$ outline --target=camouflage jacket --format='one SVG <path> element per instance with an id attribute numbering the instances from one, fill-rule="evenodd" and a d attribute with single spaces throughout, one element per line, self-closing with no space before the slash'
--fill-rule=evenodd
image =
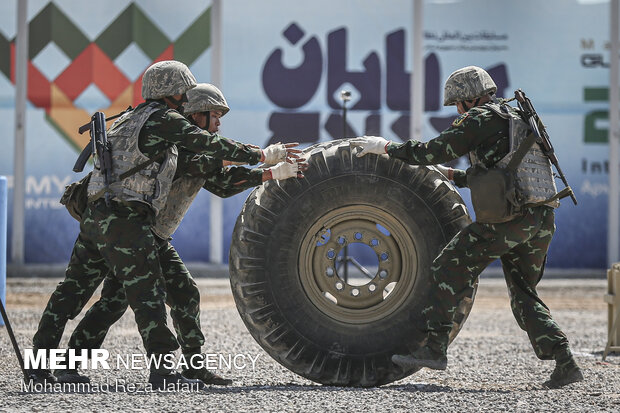
<path id="1" fill-rule="evenodd" d="M 252 186 L 259 185 L 262 180 L 262 169 L 252 170 L 245 168 L 222 168 L 222 161 L 205 155 L 199 155 L 186 151 L 182 151 L 176 172 L 166 204 L 159 211 L 151 230 L 160 240 L 169 239 L 179 226 L 191 204 L 200 190 L 204 188 L 221 197 L 227 197 L 238 193 Z"/>
<path id="2" fill-rule="evenodd" d="M 211 156 L 221 159 L 246 162 L 253 165 L 260 161 L 261 151 L 230 139 L 224 137 L 216 133 L 211 133 L 191 124 L 188 120 L 175 110 L 170 109 L 162 102 L 162 107 L 151 115 L 144 125 L 139 136 L 139 149 L 147 156 L 151 158 L 164 151 L 174 143 L 180 150 L 185 149 L 192 152 Z M 139 107 L 147 103 L 142 103 Z"/>
<path id="3" fill-rule="evenodd" d="M 507 154 L 509 149 L 509 137 L 508 122 L 488 108 L 483 105 L 471 109 L 467 112 L 457 117 L 450 126 L 437 137 L 427 142 L 422 142 L 414 140 L 410 140 L 401 144 L 390 143 L 387 148 L 387 153 L 410 164 L 419 165 L 432 165 L 445 163 L 474 151 L 477 157 L 488 167 L 493 165 Z M 454 170 L 454 181 L 457 186 L 462 187 L 466 186 L 466 175 L 464 170 Z"/>

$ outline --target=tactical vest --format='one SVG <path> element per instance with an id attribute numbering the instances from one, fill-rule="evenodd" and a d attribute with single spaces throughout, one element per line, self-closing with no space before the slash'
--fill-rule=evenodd
<path id="1" fill-rule="evenodd" d="M 106 135 L 111 146 L 112 160 L 112 178 L 108 190 L 112 194 L 112 198 L 124 202 L 135 201 L 145 203 L 151 206 L 156 214 L 164 207 L 168 196 L 176 168 L 178 152 L 176 146 L 171 146 L 166 152 L 162 160 L 154 162 L 120 181 L 120 175 L 136 166 L 149 161 L 148 157 L 139 150 L 138 141 L 140 131 L 151 114 L 162 108 L 161 103 L 152 102 L 139 109 L 126 113 L 113 123 Z M 96 167 L 92 174 L 88 188 L 89 199 L 105 190 L 103 173 Z"/>
<path id="2" fill-rule="evenodd" d="M 515 175 L 516 197 L 517 207 L 543 203 L 555 195 L 557 191 L 549 158 L 543 153 L 539 144 L 535 141 L 519 164 Z M 509 152 L 492 167 L 496 168 L 505 168 L 519 146 L 531 132 L 531 128 L 518 114 L 513 108 L 506 104 L 488 103 L 484 106 L 509 122 Z M 469 155 L 472 167 L 482 164 L 473 150 Z M 559 200 L 556 199 L 546 204 L 555 208 L 559 207 Z"/>
<path id="3" fill-rule="evenodd" d="M 156 216 L 155 223 L 152 228 L 153 233 L 162 239 L 167 239 L 175 232 L 197 194 L 205 183 L 205 179 L 198 177 L 180 177 L 173 181 L 166 203 Z"/>

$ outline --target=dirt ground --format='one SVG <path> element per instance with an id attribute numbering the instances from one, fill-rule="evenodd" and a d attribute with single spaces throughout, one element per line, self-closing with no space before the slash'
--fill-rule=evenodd
<path id="1" fill-rule="evenodd" d="M 620 355 L 612 353 L 604 363 L 601 358 L 607 339 L 607 304 L 602 300 L 608 286 L 605 279 L 550 279 L 541 281 L 539 293 L 567 335 L 586 380 L 559 390 L 543 390 L 541 384 L 553 370 L 553 363 L 536 360 L 526 335 L 518 327 L 511 313 L 507 292 L 503 279 L 491 277 L 481 279 L 474 305 L 466 324 L 450 348 L 448 369 L 444 372 L 423 370 L 395 383 L 371 389 L 340 388 L 318 385 L 292 373 L 270 358 L 250 336 L 238 315 L 227 279 L 197 278 L 201 294 L 201 320 L 209 348 L 217 352 L 254 354 L 259 358 L 255 369 L 221 371 L 235 380 L 233 386 L 226 388 L 210 388 L 206 394 L 140 395 L 123 393 L 105 394 L 29 394 L 20 388 L 20 374 L 6 330 L 0 327 L 0 411 L 41 411 L 45 410 L 80 411 L 180 411 L 194 405 L 198 410 L 221 411 L 362 411 L 496 411 L 620 411 Z M 6 308 L 21 348 L 32 348 L 31 340 L 47 300 L 60 278 L 8 278 Z M 141 343 L 133 317 L 130 311 L 111 330 L 103 346 L 121 354 L 141 351 Z M 91 371 L 91 382 L 108 380 L 125 372 Z M 126 380 L 145 381 L 145 372 L 127 372 Z M 82 315 L 68 323 L 61 346 L 66 344 L 69 334 Z"/>

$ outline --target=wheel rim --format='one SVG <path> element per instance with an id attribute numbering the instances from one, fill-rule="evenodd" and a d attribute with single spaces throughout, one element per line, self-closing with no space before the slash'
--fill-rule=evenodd
<path id="1" fill-rule="evenodd" d="M 351 205 L 330 211 L 315 222 L 309 229 L 302 240 L 299 259 L 300 280 L 309 299 L 320 311 L 337 320 L 353 324 L 363 324 L 382 319 L 397 310 L 412 291 L 417 275 L 417 253 L 412 235 L 393 215 L 374 206 L 366 205 Z M 360 247 L 376 252 L 377 263 L 366 267 L 359 264 L 355 257 L 346 257 L 344 253 L 346 249 Z M 345 278 L 344 266 L 349 264 L 345 261 L 351 261 L 358 270 L 355 277 Z"/>

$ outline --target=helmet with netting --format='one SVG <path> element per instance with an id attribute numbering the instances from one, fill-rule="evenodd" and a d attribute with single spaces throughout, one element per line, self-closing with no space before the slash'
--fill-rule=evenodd
<path id="1" fill-rule="evenodd" d="M 189 115 L 202 112 L 218 110 L 222 112 L 222 116 L 226 114 L 230 109 L 222 92 L 214 85 L 206 83 L 202 83 L 187 92 L 188 101 L 184 107 L 184 114 Z"/>
<path id="2" fill-rule="evenodd" d="M 142 97 L 145 99 L 160 99 L 166 97 L 183 94 L 196 86 L 196 80 L 189 68 L 183 63 L 178 61 L 171 60 L 157 62 L 152 65 L 145 71 L 142 81 Z"/>
<path id="3" fill-rule="evenodd" d="M 444 93 L 444 106 L 454 105 L 458 102 L 476 99 L 490 94 L 494 94 L 497 90 L 497 86 L 489 74 L 482 68 L 475 66 L 469 66 L 457 70 L 451 74 L 445 82 Z"/>

